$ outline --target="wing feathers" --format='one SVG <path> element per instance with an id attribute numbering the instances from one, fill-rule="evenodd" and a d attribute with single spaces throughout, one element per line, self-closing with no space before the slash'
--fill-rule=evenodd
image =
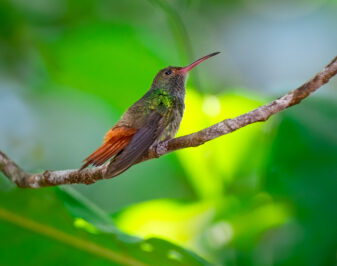
<path id="1" fill-rule="evenodd" d="M 130 142 L 126 147 L 121 154 L 115 157 L 108 167 L 106 174 L 106 178 L 110 178 L 120 174 L 126 170 L 139 160 L 142 155 L 147 151 L 161 133 L 163 129 L 161 125 L 160 121 L 163 117 L 158 112 L 153 112 L 149 117 L 145 125 L 135 134 Z"/>

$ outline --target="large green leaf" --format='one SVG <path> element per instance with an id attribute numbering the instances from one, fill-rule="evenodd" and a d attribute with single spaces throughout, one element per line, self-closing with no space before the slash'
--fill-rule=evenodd
<path id="1" fill-rule="evenodd" d="M 163 240 L 154 238 L 145 240 L 134 238 L 127 238 L 117 232 L 113 224 L 103 212 L 72 191 L 61 192 L 64 200 L 67 205 L 72 207 L 72 212 L 79 214 L 78 218 L 87 218 L 98 225 L 93 233 L 75 227 L 73 219 L 64 207 L 63 203 L 55 193 L 55 189 L 28 190 L 16 189 L 6 192 L 0 192 L 0 232 L 1 236 L 0 249 L 1 265 L 20 265 L 24 264 L 47 265 L 58 265 L 66 263 L 72 265 L 177 265 L 201 265 L 208 264 L 197 256 L 186 250 Z M 13 254 L 20 254 L 20 256 L 13 256 Z M 86 222 L 89 228 L 91 223 Z M 106 232 L 102 232 L 102 227 Z M 113 233 L 105 233 L 109 231 Z"/>

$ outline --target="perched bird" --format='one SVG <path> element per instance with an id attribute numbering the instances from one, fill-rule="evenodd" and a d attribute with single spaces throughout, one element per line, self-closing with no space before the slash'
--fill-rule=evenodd
<path id="1" fill-rule="evenodd" d="M 199 59 L 185 67 L 174 67 L 170 66 L 163 69 L 158 72 L 154 79 L 151 87 L 144 96 L 132 105 L 122 116 L 119 122 L 106 133 L 103 143 L 100 147 L 84 160 L 84 163 L 80 170 L 84 169 L 91 164 L 95 166 L 101 165 L 114 156 L 106 171 L 105 178 L 110 178 L 120 174 L 126 170 L 139 160 L 144 153 L 146 153 L 151 146 L 163 141 L 173 138 L 177 132 L 182 119 L 185 106 L 184 104 L 185 92 L 185 83 L 188 72 L 200 63 L 209 58 L 218 54 L 220 52 L 215 52 Z"/>

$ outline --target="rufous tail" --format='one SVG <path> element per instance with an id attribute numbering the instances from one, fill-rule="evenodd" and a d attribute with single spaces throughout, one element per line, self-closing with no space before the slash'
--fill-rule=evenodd
<path id="1" fill-rule="evenodd" d="M 126 127 L 115 127 L 108 131 L 104 138 L 104 143 L 96 150 L 84 160 L 84 165 L 78 170 L 80 171 L 90 165 L 97 166 L 104 164 L 110 158 L 118 153 L 126 147 L 133 137 L 137 130 L 132 128 Z"/>

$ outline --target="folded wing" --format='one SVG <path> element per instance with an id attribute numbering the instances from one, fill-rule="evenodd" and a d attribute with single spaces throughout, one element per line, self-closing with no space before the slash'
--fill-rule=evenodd
<path id="1" fill-rule="evenodd" d="M 136 132 L 129 143 L 121 153 L 117 155 L 114 159 L 109 165 L 106 173 L 104 178 L 110 178 L 116 176 L 120 174 L 126 170 L 139 160 L 141 157 L 150 147 L 160 135 L 165 127 L 166 123 L 166 119 L 162 115 L 155 111 L 152 111 L 143 127 Z"/>

